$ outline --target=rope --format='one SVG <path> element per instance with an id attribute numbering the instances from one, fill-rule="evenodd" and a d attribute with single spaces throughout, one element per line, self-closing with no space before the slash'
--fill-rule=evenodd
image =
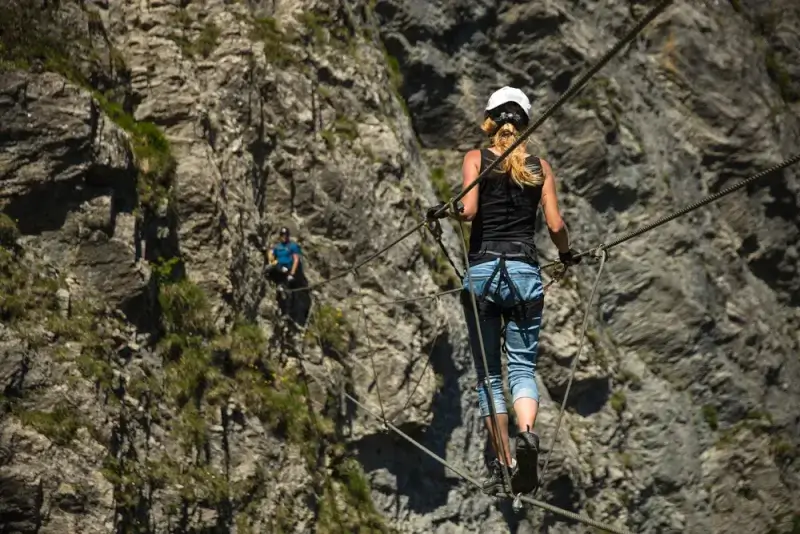
<path id="1" fill-rule="evenodd" d="M 434 239 L 436 241 L 445 257 L 457 275 L 460 280 L 462 280 L 463 276 L 450 255 L 441 238 L 442 232 L 437 220 L 435 220 L 426 222 L 426 227 L 429 231 Z"/>
<path id="2" fill-rule="evenodd" d="M 410 404 L 429 366 L 430 366 L 434 351 L 440 335 L 440 332 L 437 327 L 429 352 L 428 353 L 426 363 L 405 403 L 402 408 L 390 417 L 390 421 L 394 422 L 400 414 L 406 410 Z"/>
<path id="3" fill-rule="evenodd" d="M 462 291 L 461 287 L 453 289 L 419 296 L 379 302 L 366 305 L 370 306 L 388 306 L 423 300 L 433 299 Z"/>
<path id="4" fill-rule="evenodd" d="M 532 498 L 521 495 L 520 500 L 555 514 L 560 515 L 568 519 L 575 521 L 615 534 L 633 534 L 629 531 L 620 529 L 616 527 L 597 521 L 586 516 L 571 512 Z M 453 465 L 453 464 L 442 458 L 392 424 L 387 422 L 386 425 L 394 432 L 436 461 L 476 487 L 481 488 L 480 482 L 476 479 Z M 345 391 L 344 396 L 365 412 L 374 418 L 380 420 L 380 416 L 372 411 L 352 396 Z M 503 497 L 510 497 L 504 493 Z"/>
<path id="5" fill-rule="evenodd" d="M 385 247 L 349 268 L 329 278 L 305 287 L 289 289 L 287 293 L 303 291 L 309 291 L 318 288 L 355 272 L 360 268 L 382 255 L 407 238 L 424 226 L 426 222 L 421 222 L 405 232 Z"/>
<path id="6" fill-rule="evenodd" d="M 485 376 L 483 385 L 486 391 L 493 429 L 495 448 L 498 459 L 502 457 L 501 464 L 505 483 L 510 493 L 512 490 L 508 468 L 505 462 L 507 458 L 504 441 L 502 438 L 498 422 L 490 375 L 480 323 L 480 316 L 479 316 L 473 283 L 473 278 L 467 272 L 467 277 L 469 285 L 469 293 L 475 321 L 475 329 L 477 333 Z M 464 254 L 466 265 L 469 265 L 468 251 L 466 247 L 465 236 L 463 228 L 463 224 L 460 220 L 458 226 L 461 236 L 461 240 L 462 250 Z M 510 456 L 510 450 L 507 455 Z"/>
<path id="7" fill-rule="evenodd" d="M 600 254 L 600 263 L 594 283 L 585 309 L 578 349 L 576 354 L 573 358 L 571 365 L 570 374 L 565 394 L 561 406 L 557 420 L 551 446 L 549 448 L 537 487 L 537 491 L 541 487 L 545 475 L 549 465 L 552 453 L 558 441 L 560 426 L 567 406 L 569 394 L 582 350 L 585 341 L 590 311 L 607 257 L 607 253 L 603 248 Z"/>
<path id="8" fill-rule="evenodd" d="M 685 207 L 646 225 L 639 229 L 631 232 L 615 240 L 608 244 L 602 244 L 589 250 L 578 253 L 576 257 L 589 255 L 601 249 L 608 250 L 665 224 L 728 195 L 754 182 L 797 163 L 800 162 L 800 152 L 776 165 L 760 172 L 734 185 L 713 194 L 707 196 L 699 201 Z M 542 268 L 551 268 L 560 262 L 551 262 Z"/>
<path id="9" fill-rule="evenodd" d="M 596 63 L 580 76 L 576 82 L 532 124 L 470 184 L 457 195 L 451 199 L 432 216 L 437 218 L 463 198 L 471 189 L 475 187 L 537 129 L 562 106 L 585 86 L 589 79 L 608 63 L 626 45 L 633 41 L 636 36 L 657 16 L 667 8 L 675 0 L 663 0 L 649 12 L 621 39 L 599 59 Z"/>
<path id="10" fill-rule="evenodd" d="M 386 418 L 380 390 L 380 386 L 374 359 L 374 356 L 371 343 L 371 339 L 368 326 L 365 306 L 362 304 L 362 318 L 364 326 L 364 330 L 363 330 L 366 341 L 374 379 L 380 409 L 383 423 L 386 424 Z"/>

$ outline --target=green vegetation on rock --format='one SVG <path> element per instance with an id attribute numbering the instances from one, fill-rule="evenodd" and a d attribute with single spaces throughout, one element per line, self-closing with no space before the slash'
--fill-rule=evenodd
<path id="1" fill-rule="evenodd" d="M 702 411 L 703 417 L 706 422 L 712 430 L 717 430 L 718 426 L 718 413 L 716 407 L 712 405 L 708 404 L 702 407 Z"/>
<path id="2" fill-rule="evenodd" d="M 62 446 L 69 445 L 75 438 L 79 429 L 83 424 L 81 415 L 76 409 L 69 406 L 60 405 L 55 407 L 50 412 L 33 410 L 29 411 L 22 410 L 17 415 L 21 422 L 26 425 L 30 425 L 43 435 L 49 438 L 54 444 Z"/>
<path id="3" fill-rule="evenodd" d="M 271 17 L 260 17 L 250 21 L 251 25 L 250 38 L 255 41 L 263 42 L 264 54 L 268 61 L 277 67 L 283 68 L 297 61 L 296 58 L 289 45 L 294 41 L 295 37 L 293 33 L 283 31 L 279 26 L 277 20 Z"/>
<path id="4" fill-rule="evenodd" d="M 60 281 L 40 266 L 33 263 L 20 256 L 13 250 L 0 245 L 0 319 L 4 324 L 17 325 L 23 330 L 27 330 L 28 335 L 36 331 L 37 325 L 45 321 L 59 309 L 56 293 L 60 286 Z"/>
<path id="5" fill-rule="evenodd" d="M 100 16 L 91 10 L 71 11 L 59 6 L 47 6 L 40 8 L 19 0 L 11 0 L 0 7 L 0 71 L 12 69 L 29 70 L 35 65 L 41 66 L 43 70 L 57 73 L 93 94 L 99 106 L 108 117 L 131 135 L 132 147 L 140 173 L 138 188 L 140 205 L 153 211 L 159 203 L 167 200 L 175 165 L 168 142 L 162 131 L 153 123 L 135 120 L 111 95 L 111 91 L 103 94 L 91 85 L 92 72 L 110 68 L 102 62 L 100 51 L 93 49 L 91 41 L 82 32 L 77 18 L 81 12 L 90 22 Z M 107 52 L 112 67 L 119 68 L 124 65 L 119 52 L 109 45 Z M 210 42 L 216 40 L 214 28 L 210 25 L 208 30 L 203 33 L 205 41 Z"/>
<path id="6" fill-rule="evenodd" d="M 207 59 L 218 46 L 221 33 L 221 29 L 212 21 L 206 21 L 197 36 L 193 38 L 187 35 L 192 31 L 192 18 L 186 10 L 181 8 L 171 14 L 172 26 L 180 30 L 170 38 L 177 43 L 186 56 L 193 57 L 199 56 Z"/>
<path id="7" fill-rule="evenodd" d="M 8 250 L 15 250 L 17 246 L 17 240 L 19 239 L 20 235 L 16 222 L 4 213 L 0 213 L 0 246 Z"/>
<path id="8" fill-rule="evenodd" d="M 306 332 L 307 339 L 313 339 L 317 341 L 324 353 L 343 357 L 347 355 L 352 343 L 354 332 L 352 325 L 342 311 L 332 306 L 325 304 L 320 304 L 311 317 Z"/>
<path id="9" fill-rule="evenodd" d="M 158 209 L 158 205 L 168 201 L 176 164 L 170 148 L 170 143 L 158 126 L 150 122 L 142 121 L 137 121 L 118 104 L 110 100 L 105 96 L 94 90 L 94 96 L 100 107 L 111 120 L 131 135 L 132 147 L 139 173 L 138 188 L 139 201 L 142 206 L 154 212 Z"/>
<path id="10" fill-rule="evenodd" d="M 345 116 L 338 116 L 334 122 L 321 132 L 321 134 L 328 148 L 332 149 L 336 147 L 336 141 L 337 137 L 347 140 L 352 142 L 358 138 L 358 130 L 356 122 Z"/>
<path id="11" fill-rule="evenodd" d="M 610 397 L 610 404 L 612 408 L 615 412 L 619 414 L 623 412 L 627 405 L 627 400 L 625 392 L 621 390 L 617 390 L 612 393 Z"/>
<path id="12" fill-rule="evenodd" d="M 336 21 L 328 14 L 308 10 L 310 11 L 304 11 L 297 16 L 297 20 L 305 29 L 313 45 L 320 46 L 328 45 L 340 50 L 345 50 L 352 56 L 355 52 L 355 47 L 356 43 L 355 36 L 351 29 L 345 21 Z"/>

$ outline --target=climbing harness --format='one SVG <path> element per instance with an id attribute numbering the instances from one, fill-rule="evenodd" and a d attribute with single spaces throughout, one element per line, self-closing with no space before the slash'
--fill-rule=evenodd
<path id="1" fill-rule="evenodd" d="M 425 220 L 419 223 L 386 246 L 350 268 L 318 283 L 302 288 L 292 289 L 288 292 L 311 290 L 347 276 L 380 256 L 426 225 L 444 251 L 441 241 L 441 227 L 430 221 L 443 218 L 448 210 L 455 214 L 462 210 L 460 200 L 477 185 L 550 116 L 583 88 L 592 76 L 604 66 L 629 43 L 658 15 L 675 0 L 663 0 L 643 17 L 635 26 L 593 65 L 552 105 L 533 123 L 467 187 L 456 196 L 428 210 Z M 576 369 L 585 340 L 590 310 L 608 254 L 610 249 L 703 206 L 715 201 L 743 187 L 800 161 L 800 153 L 743 181 L 621 237 L 608 244 L 601 244 L 586 251 L 577 253 L 573 257 L 592 256 L 600 259 L 600 264 L 584 314 L 578 351 L 571 362 L 569 380 L 556 425 L 537 490 L 544 479 L 558 435 Z M 501 496 L 513 499 L 513 507 L 518 511 L 523 502 L 572 520 L 613 533 L 626 534 L 630 532 L 562 509 L 521 494 L 511 495 L 510 477 L 506 466 L 502 463 L 504 480 L 508 491 Z M 480 482 L 439 456 L 386 420 L 381 401 L 381 415 L 375 413 L 346 391 L 342 391 L 343 396 L 386 427 L 438 462 L 477 487 L 481 487 Z M 462 287 L 452 290 L 380 303 L 384 305 L 397 304 L 436 298 L 462 291 Z M 486 375 L 484 386 L 491 392 L 491 383 L 488 377 L 488 364 L 480 328 L 477 328 L 482 361 Z M 473 288 L 472 281 L 469 277 L 469 300 L 477 323 L 480 319 L 480 312 Z M 494 403 L 490 394 L 489 405 L 494 429 L 498 429 Z M 468 265 L 469 257 L 464 238 L 463 224 L 459 224 L 463 251 Z M 552 262 L 542 267 L 543 270 L 558 266 L 562 262 Z M 563 270 L 545 288 L 556 281 L 563 275 Z M 448 254 L 447 259 L 456 268 Z M 503 448 L 502 440 L 497 440 Z"/>
<path id="2" fill-rule="evenodd" d="M 503 317 L 505 321 L 512 320 L 521 321 L 535 317 L 537 313 L 541 311 L 543 304 L 543 299 L 538 299 L 534 301 L 523 301 L 517 287 L 508 272 L 506 261 L 511 260 L 520 261 L 538 266 L 535 248 L 524 243 L 516 242 L 490 242 L 484 244 L 480 252 L 476 253 L 475 257 L 481 257 L 480 263 L 487 261 L 492 261 L 492 257 L 500 259 L 486 281 L 483 290 L 478 298 L 478 309 L 481 316 L 487 318 Z M 498 277 L 497 289 L 499 290 L 504 280 L 515 304 L 510 310 L 501 311 L 501 306 L 493 300 L 488 298 L 490 288 L 496 276 Z M 471 259 L 467 252 L 467 263 Z M 465 235 L 461 226 L 461 236 Z M 462 299 L 465 297 L 466 290 L 462 295 Z M 466 252 L 466 246 L 464 242 L 464 249 Z"/>

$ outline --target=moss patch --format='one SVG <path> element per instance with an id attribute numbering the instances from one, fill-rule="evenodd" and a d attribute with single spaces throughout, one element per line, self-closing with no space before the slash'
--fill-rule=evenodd
<path id="1" fill-rule="evenodd" d="M 711 405 L 704 405 L 702 408 L 702 414 L 704 419 L 709 426 L 713 430 L 717 430 L 719 425 L 718 420 L 718 412 L 715 406 Z"/>
<path id="2" fill-rule="evenodd" d="M 353 342 L 354 330 L 348 319 L 341 310 L 327 304 L 320 304 L 309 322 L 306 332 L 307 339 L 316 340 L 324 353 L 339 357 L 346 356 Z"/>
<path id="3" fill-rule="evenodd" d="M 612 408 L 616 413 L 621 414 L 627 406 L 627 401 L 626 397 L 625 392 L 621 390 L 616 390 L 618 391 L 614 391 L 610 397 L 610 404 Z"/>
<path id="4" fill-rule="evenodd" d="M 208 58 L 217 47 L 219 43 L 219 39 L 221 35 L 221 29 L 213 22 L 208 20 L 204 25 L 199 34 L 194 40 L 189 42 L 187 50 L 192 55 L 198 55 L 204 58 Z"/>
<path id="5" fill-rule="evenodd" d="M 180 46 L 184 54 L 190 57 L 198 57 L 208 58 L 218 45 L 221 34 L 220 28 L 212 21 L 206 21 L 203 25 L 196 37 L 190 37 L 193 21 L 190 15 L 186 10 L 181 8 L 171 14 L 170 17 L 172 25 L 178 31 L 170 38 Z"/>
<path id="6" fill-rule="evenodd" d="M 348 117 L 342 116 L 338 116 L 330 126 L 322 131 L 321 135 L 326 144 L 329 149 L 335 149 L 337 137 L 352 142 L 356 140 L 359 134 L 356 122 Z"/>
<path id="7" fill-rule="evenodd" d="M 358 462 L 350 458 L 345 458 L 334 466 L 332 475 L 326 478 L 324 485 L 324 493 L 320 503 L 319 519 L 317 526 L 320 533 L 339 534 L 360 532 L 381 533 L 394 532 L 386 526 L 372 503 L 369 485 Z"/>
<path id="8" fill-rule="evenodd" d="M 39 432 L 47 437 L 56 445 L 65 446 L 70 444 L 76 437 L 78 431 L 83 425 L 81 414 L 73 408 L 68 406 L 60 405 L 54 408 L 51 412 L 39 411 L 29 411 L 23 410 L 17 413 L 17 416 L 23 424 L 31 426 Z"/>
<path id="9" fill-rule="evenodd" d="M 168 334 L 176 334 L 184 336 L 203 336 L 211 334 L 213 330 L 213 325 L 210 306 L 209 302 L 204 291 L 195 284 L 187 280 L 161 285 L 158 298 L 161 309 L 162 324 Z"/>
<path id="10" fill-rule="evenodd" d="M 19 239 L 20 235 L 16 222 L 4 213 L 0 213 L 0 247 L 10 250 L 16 249 L 17 245 L 17 240 Z"/>
<path id="11" fill-rule="evenodd" d="M 249 35 L 250 39 L 262 43 L 264 48 L 264 53 L 267 60 L 277 67 L 285 67 L 298 61 L 290 46 L 295 41 L 296 37 L 294 33 L 285 31 L 280 27 L 276 19 L 269 17 L 254 18 L 250 21 L 251 27 Z"/>
<path id="12" fill-rule="evenodd" d="M 24 259 L 5 247 L 0 247 L 0 320 L 7 324 L 20 327 L 20 331 L 25 332 L 24 324 L 34 330 L 37 324 L 44 322 L 59 309 L 56 292 L 60 287 L 60 281 L 45 270 L 39 265 Z"/>
<path id="13" fill-rule="evenodd" d="M 169 142 L 159 127 L 150 122 L 136 120 L 118 104 L 110 100 L 104 95 L 94 91 L 94 95 L 100 107 L 110 119 L 131 135 L 133 151 L 139 171 L 138 192 L 140 204 L 151 211 L 156 211 L 159 204 L 163 202 L 168 202 L 169 194 L 173 179 L 176 163 L 172 154 Z"/>

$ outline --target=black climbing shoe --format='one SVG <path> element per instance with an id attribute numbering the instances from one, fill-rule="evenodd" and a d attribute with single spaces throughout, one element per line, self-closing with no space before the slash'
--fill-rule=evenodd
<path id="1" fill-rule="evenodd" d="M 538 482 L 538 468 L 539 438 L 536 434 L 529 432 L 520 432 L 516 438 L 516 451 L 517 467 L 511 481 L 513 493 L 530 493 L 536 489 Z"/>
<path id="2" fill-rule="evenodd" d="M 503 467 L 497 458 L 493 458 L 489 464 L 489 475 L 482 483 L 482 488 L 483 492 L 489 495 L 493 495 L 499 492 L 503 492 L 505 488 L 504 479 Z M 513 479 L 513 470 L 509 467 L 509 476 Z"/>

